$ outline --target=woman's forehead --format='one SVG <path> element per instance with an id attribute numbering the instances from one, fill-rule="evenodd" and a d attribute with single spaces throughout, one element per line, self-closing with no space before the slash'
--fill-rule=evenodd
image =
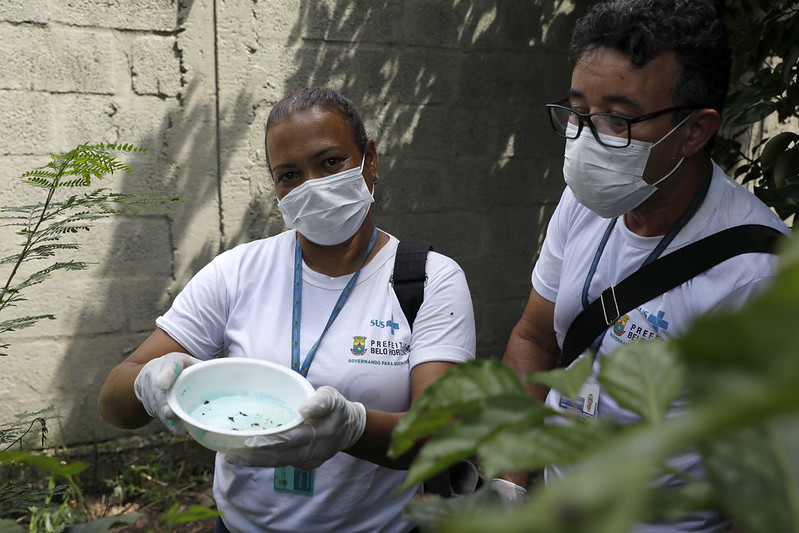
<path id="1" fill-rule="evenodd" d="M 266 148 L 270 158 L 282 153 L 302 151 L 308 149 L 317 150 L 322 145 L 337 145 L 347 149 L 357 146 L 351 129 L 346 119 L 336 112 L 314 107 L 293 113 L 277 123 L 271 124 L 266 133 Z"/>

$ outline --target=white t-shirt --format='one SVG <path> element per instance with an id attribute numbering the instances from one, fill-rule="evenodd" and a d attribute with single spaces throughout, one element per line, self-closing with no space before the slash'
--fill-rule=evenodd
<path id="1" fill-rule="evenodd" d="M 770 282 L 775 273 L 776 257 L 772 254 L 755 253 L 736 256 L 622 316 L 606 332 L 599 348 L 591 379 L 595 381 L 604 355 L 635 339 L 668 339 L 684 333 L 697 317 L 716 310 L 738 308 Z M 581 296 L 590 266 L 609 222 L 578 203 L 567 186 L 550 222 L 540 256 L 533 270 L 532 281 L 535 290 L 544 298 L 555 303 L 554 325 L 557 341 L 560 347 L 571 323 L 582 310 Z M 714 163 L 712 180 L 706 197 L 697 211 L 662 254 L 663 255 L 724 229 L 743 224 L 763 224 L 787 233 L 786 225 L 764 204 L 748 191 L 732 180 Z M 643 237 L 630 232 L 620 216 L 602 254 L 588 292 L 589 303 L 597 299 L 605 288 L 617 284 L 640 267 L 662 237 Z M 593 395 L 588 416 L 610 417 L 626 425 L 638 421 L 638 416 L 619 407 L 612 397 L 597 386 L 599 396 Z M 702 516 L 688 517 L 681 524 L 690 531 L 715 531 L 721 517 L 711 513 Z M 677 469 L 697 475 L 702 474 L 699 456 L 692 452 L 673 458 L 671 464 Z M 551 389 L 546 402 L 550 408 L 559 409 L 562 394 Z M 669 524 L 664 530 L 654 525 L 635 531 L 680 531 L 680 524 Z M 683 400 L 677 400 L 670 410 L 670 416 L 677 415 L 684 406 Z M 658 483 L 669 485 L 680 482 L 676 476 L 664 476 Z M 564 472 L 556 466 L 546 468 L 546 476 L 559 476 Z M 586 398 L 578 401 L 578 407 L 589 405 Z"/>
<path id="2" fill-rule="evenodd" d="M 473 310 L 465 275 L 454 261 L 438 253 L 429 252 L 426 265 L 427 283 L 412 334 L 390 282 L 398 240 L 391 236 L 389 242 L 364 266 L 346 304 L 323 338 L 306 378 L 317 388 L 325 384 L 334 387 L 350 401 L 362 402 L 367 408 L 401 413 L 410 407 L 410 370 L 418 364 L 431 361 L 462 362 L 475 358 L 475 332 Z M 211 359 L 221 352 L 228 356 L 258 358 L 290 366 L 293 272 L 296 231 L 290 230 L 270 238 L 244 244 L 219 255 L 189 282 L 168 312 L 157 320 L 156 324 L 198 359 Z M 313 496 L 274 491 L 274 468 L 234 467 L 217 454 L 213 491 L 227 527 L 233 532 L 274 531 L 323 531 L 406 532 L 413 526 L 401 519 L 402 507 L 418 489 L 396 493 L 407 472 L 385 468 L 341 452 L 315 470 Z M 303 262 L 303 278 L 300 361 L 320 336 L 338 298 L 351 276 L 331 277 L 313 271 Z"/>

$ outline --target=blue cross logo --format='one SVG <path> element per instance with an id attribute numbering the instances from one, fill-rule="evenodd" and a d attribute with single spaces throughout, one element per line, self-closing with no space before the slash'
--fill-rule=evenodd
<path id="1" fill-rule="evenodd" d="M 386 324 L 388 326 L 387 327 L 391 328 L 391 334 L 394 335 L 395 329 L 399 329 L 399 324 L 395 322 L 393 322 L 393 318 L 392 320 L 388 320 Z"/>
<path id="2" fill-rule="evenodd" d="M 647 317 L 648 321 L 652 324 L 656 332 L 659 331 L 660 328 L 667 329 L 669 324 L 668 321 L 663 320 L 665 313 L 664 311 L 658 311 L 657 316 L 651 314 Z"/>

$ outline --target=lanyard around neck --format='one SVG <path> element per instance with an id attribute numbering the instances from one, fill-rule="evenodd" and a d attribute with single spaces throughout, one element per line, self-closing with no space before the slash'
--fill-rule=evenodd
<path id="1" fill-rule="evenodd" d="M 324 328 L 317 341 L 313 344 L 300 367 L 300 340 L 301 318 L 302 288 L 302 252 L 298 234 L 295 245 L 292 326 L 291 368 L 306 377 L 318 347 L 323 337 L 342 309 L 355 285 L 366 258 L 371 254 L 377 239 L 377 228 L 373 226 L 371 237 L 364 255 L 358 268 L 342 291 Z"/>
<path id="2" fill-rule="evenodd" d="M 711 168 L 710 172 L 703 182 L 689 205 L 666 234 L 661 239 L 653 250 L 641 265 L 644 266 L 656 260 L 669 245 L 698 209 L 708 192 L 713 170 Z M 612 218 L 609 223 L 601 240 L 585 280 L 581 297 L 582 306 L 584 310 L 589 306 L 588 293 L 590 285 L 596 271 L 597 266 L 618 218 Z M 596 352 L 603 336 L 604 332 L 594 341 L 591 347 L 592 351 Z"/>

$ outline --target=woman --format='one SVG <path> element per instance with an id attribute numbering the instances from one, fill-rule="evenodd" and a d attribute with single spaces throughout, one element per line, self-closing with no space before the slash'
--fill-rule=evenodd
<path id="1" fill-rule="evenodd" d="M 331 531 L 406 532 L 413 526 L 401 519 L 402 507 L 417 490 L 397 494 L 410 458 L 390 459 L 386 454 L 394 426 L 424 389 L 456 364 L 474 358 L 475 338 L 473 311 L 464 274 L 453 260 L 432 252 L 428 255 L 423 303 L 412 326 L 404 317 L 390 282 L 398 240 L 374 227 L 371 211 L 378 167 L 375 143 L 367 138 L 360 116 L 350 101 L 331 89 L 304 89 L 288 96 L 272 109 L 266 126 L 266 154 L 281 212 L 290 230 L 273 237 L 241 245 L 218 256 L 189 282 L 166 314 L 156 320 L 156 331 L 125 361 L 112 370 L 98 400 L 104 419 L 122 428 L 137 428 L 156 416 L 174 431 L 179 426 L 165 403 L 165 393 L 182 368 L 223 353 L 230 357 L 252 357 L 289 365 L 306 376 L 318 392 L 301 408 L 305 423 L 273 438 L 264 438 L 245 449 L 217 455 L 214 488 L 217 505 L 224 514 L 217 531 Z M 293 491 L 286 491 L 287 482 L 297 480 Z"/>

